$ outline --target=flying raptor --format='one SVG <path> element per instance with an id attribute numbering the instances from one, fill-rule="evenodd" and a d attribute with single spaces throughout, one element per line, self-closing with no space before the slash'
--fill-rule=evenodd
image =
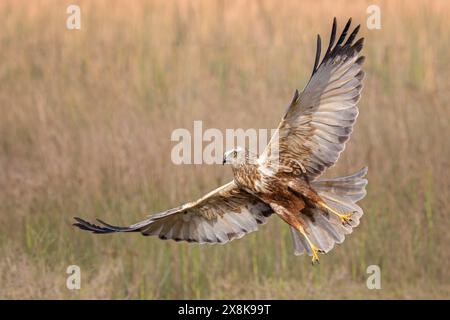
<path id="1" fill-rule="evenodd" d="M 197 200 L 150 216 L 145 220 L 126 227 L 113 226 L 98 219 L 99 226 L 76 217 L 74 226 L 99 234 L 122 232 L 139 232 L 146 236 L 155 235 L 162 239 L 200 243 L 219 243 L 223 244 L 257 230 L 259 224 L 264 224 L 273 213 L 289 224 L 294 242 L 294 254 L 299 255 L 305 253 L 312 257 L 312 263 L 319 261 L 318 253 L 327 253 L 358 225 L 363 211 L 356 203 L 367 195 L 365 190 L 367 167 L 352 175 L 331 179 L 318 179 L 324 171 L 335 164 L 349 137 L 358 114 L 357 106 L 362 88 L 364 56 L 360 55 L 363 45 L 363 38 L 354 41 L 360 28 L 359 24 L 348 36 L 351 23 L 350 18 L 336 42 L 336 19 L 334 19 L 328 47 L 321 61 L 321 38 L 317 35 L 317 50 L 311 77 L 301 94 L 296 90 L 288 108 L 281 121 L 276 132 L 259 158 L 241 147 L 225 152 L 222 164 L 230 164 L 235 179 Z"/>

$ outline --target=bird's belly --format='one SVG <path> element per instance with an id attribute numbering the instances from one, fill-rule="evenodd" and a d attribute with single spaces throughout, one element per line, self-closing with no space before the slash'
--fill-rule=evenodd
<path id="1" fill-rule="evenodd" d="M 305 203 L 301 196 L 300 197 L 289 190 L 286 186 L 283 185 L 278 187 L 274 186 L 269 192 L 257 195 L 261 200 L 270 205 L 274 204 L 274 205 L 282 207 L 288 211 L 295 214 L 299 213 L 305 206 Z"/>

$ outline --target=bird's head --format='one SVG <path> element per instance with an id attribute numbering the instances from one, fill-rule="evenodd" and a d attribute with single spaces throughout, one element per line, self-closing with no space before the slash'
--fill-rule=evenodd
<path id="1" fill-rule="evenodd" d="M 246 162 L 246 150 L 240 147 L 231 150 L 229 150 L 224 153 L 223 160 L 223 165 L 227 164 L 231 164 L 233 166 L 237 166 L 242 164 Z"/>

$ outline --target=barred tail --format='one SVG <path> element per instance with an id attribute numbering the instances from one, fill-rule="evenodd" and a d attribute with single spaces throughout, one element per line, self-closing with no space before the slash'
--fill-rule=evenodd
<path id="1" fill-rule="evenodd" d="M 315 246 L 324 251 L 328 252 L 334 247 L 335 243 L 339 244 L 343 242 L 346 235 L 351 233 L 355 227 L 357 227 L 363 214 L 363 210 L 355 203 L 362 199 L 366 194 L 366 190 L 367 180 L 363 178 L 367 173 L 367 166 L 358 172 L 348 176 L 331 179 L 318 180 L 311 183 L 312 188 L 318 193 L 328 206 L 341 213 L 354 212 L 352 216 L 352 220 L 349 225 L 343 225 L 338 216 L 318 209 L 308 209 L 302 217 L 306 225 L 305 229 L 308 233 L 308 236 Z M 306 252 L 311 255 L 310 249 L 306 242 L 305 238 L 295 229 L 291 227 L 294 243 L 295 254 L 300 255 Z"/>

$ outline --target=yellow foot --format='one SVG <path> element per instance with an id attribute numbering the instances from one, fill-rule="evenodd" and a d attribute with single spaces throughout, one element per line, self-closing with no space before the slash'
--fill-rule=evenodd
<path id="1" fill-rule="evenodd" d="M 339 217 L 343 225 L 351 225 L 349 224 L 353 221 L 352 220 L 351 218 L 354 212 L 350 213 L 344 214 L 338 214 Z"/>
<path id="2" fill-rule="evenodd" d="M 316 247 L 312 245 L 310 245 L 310 248 L 312 252 L 312 265 L 314 265 L 317 261 L 317 264 L 320 264 L 319 260 L 318 253 L 326 253 L 323 250 L 319 249 Z"/>
<path id="3" fill-rule="evenodd" d="M 329 206 L 325 203 L 323 202 L 319 202 L 319 204 L 329 212 L 338 216 L 344 226 L 346 225 L 350 225 L 350 224 L 352 221 L 351 217 L 355 212 L 350 212 L 342 214 L 338 212 L 334 209 Z"/>
<path id="4" fill-rule="evenodd" d="M 316 247 L 311 241 L 308 236 L 306 231 L 301 224 L 297 221 L 297 224 L 294 225 L 296 229 L 300 232 L 307 242 L 308 245 L 311 251 L 312 260 L 312 264 L 316 263 L 316 261 L 319 265 L 319 260 L 318 253 L 324 253 L 326 252 Z"/>

